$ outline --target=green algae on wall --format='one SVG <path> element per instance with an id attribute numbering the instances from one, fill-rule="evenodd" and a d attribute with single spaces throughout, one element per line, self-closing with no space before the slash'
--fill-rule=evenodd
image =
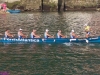
<path id="1" fill-rule="evenodd" d="M 71 8 L 78 7 L 76 8 L 84 7 L 88 8 L 89 7 L 96 7 L 99 2 L 99 0 L 65 0 L 66 2 L 66 6 L 70 7 Z"/>
<path id="2" fill-rule="evenodd" d="M 16 2 L 8 3 L 7 1 L 7 6 L 9 9 L 13 9 L 17 8 L 20 4 L 22 2 L 18 1 L 14 1 Z"/>
<path id="3" fill-rule="evenodd" d="M 77 9 L 88 8 L 95 8 L 99 6 L 100 6 L 100 0 L 56 0 L 58 1 L 54 0 L 20 0 L 20 2 L 16 1 L 18 2 L 8 3 L 6 4 L 8 4 L 8 8 L 12 8 L 17 5 L 25 7 L 24 8 L 24 10 L 41 11 L 39 10 L 48 11 L 58 11 L 58 9 L 62 11 L 64 10 L 62 9 L 68 9 L 66 8 L 74 9 L 79 8 Z"/>

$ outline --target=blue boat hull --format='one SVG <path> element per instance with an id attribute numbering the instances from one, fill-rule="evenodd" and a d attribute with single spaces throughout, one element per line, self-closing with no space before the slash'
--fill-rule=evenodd
<path id="1" fill-rule="evenodd" d="M 11 39 L 1 38 L 0 41 L 2 43 L 61 43 L 70 42 L 69 39 L 65 38 L 67 39 L 59 39 L 55 38 L 54 40 L 54 38 L 48 39 L 40 39 L 42 38 L 30 39 L 31 38 L 27 39 Z"/>
<path id="2" fill-rule="evenodd" d="M 33 39 L 28 38 L 26 39 L 19 39 L 15 38 L 13 39 L 1 38 L 0 41 L 2 43 L 71 43 L 69 42 L 74 43 L 100 43 L 100 37 L 93 37 L 91 38 L 87 38 L 89 39 L 84 38 L 86 39 L 82 38 L 75 39 L 67 38 L 60 38 L 62 39 L 55 38 L 43 39 L 39 38 Z"/>
<path id="3" fill-rule="evenodd" d="M 8 12 L 13 13 L 20 13 L 22 11 L 18 10 L 7 10 Z"/>

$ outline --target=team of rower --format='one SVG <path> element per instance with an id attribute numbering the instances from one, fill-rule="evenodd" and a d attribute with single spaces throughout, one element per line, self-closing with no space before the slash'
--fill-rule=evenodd
<path id="1" fill-rule="evenodd" d="M 20 28 L 18 32 L 18 37 L 19 39 L 26 38 L 27 38 L 27 34 L 26 36 L 23 32 L 23 29 Z M 13 38 L 15 36 L 11 34 L 9 29 L 8 28 L 5 32 L 5 38 Z M 84 37 L 88 38 L 90 34 L 90 27 L 86 24 L 85 23 L 85 28 L 86 36 Z M 54 36 L 53 36 L 48 33 L 49 31 L 50 30 L 46 29 L 44 34 L 44 38 L 54 38 Z M 31 33 L 31 38 L 40 38 L 41 36 L 42 35 L 37 35 L 36 32 L 36 30 L 33 30 Z M 61 30 L 58 30 L 57 37 L 58 38 L 67 38 L 67 36 L 63 35 L 61 32 Z M 74 38 L 72 39 L 77 38 L 79 37 L 79 36 L 75 34 L 74 30 L 72 30 L 70 34 L 70 38 Z"/>

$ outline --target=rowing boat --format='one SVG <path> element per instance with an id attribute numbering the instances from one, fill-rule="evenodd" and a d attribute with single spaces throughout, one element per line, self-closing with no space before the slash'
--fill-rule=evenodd
<path id="1" fill-rule="evenodd" d="M 18 10 L 7 10 L 8 12 L 13 13 L 20 13 L 22 11 Z"/>
<path id="2" fill-rule="evenodd" d="M 46 39 L 38 38 L 30 39 L 32 38 L 21 39 L 15 38 L 11 39 L 7 38 L 0 38 L 0 43 L 71 43 L 69 42 L 76 43 L 100 43 L 100 37 L 99 36 L 97 37 L 92 37 L 85 39 L 87 38 L 79 38 L 75 39 L 67 38 L 50 38 Z"/>

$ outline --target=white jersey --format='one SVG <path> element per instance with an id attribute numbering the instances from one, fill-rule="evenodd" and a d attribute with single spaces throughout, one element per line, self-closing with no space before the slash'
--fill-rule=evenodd
<path id="1" fill-rule="evenodd" d="M 70 34 L 70 38 L 72 38 L 73 40 L 74 36 L 72 35 L 72 31 Z"/>
<path id="2" fill-rule="evenodd" d="M 44 38 L 48 38 L 46 31 L 44 34 Z"/>

